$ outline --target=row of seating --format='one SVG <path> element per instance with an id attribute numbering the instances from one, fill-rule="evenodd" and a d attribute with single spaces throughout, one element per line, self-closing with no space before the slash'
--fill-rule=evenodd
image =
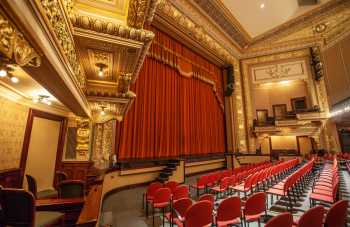
<path id="1" fill-rule="evenodd" d="M 286 196 L 289 200 L 289 206 L 291 212 L 293 210 L 293 206 L 291 194 L 293 194 L 294 201 L 296 202 L 296 197 L 300 195 L 301 193 L 298 194 L 299 190 L 298 191 L 299 185 L 304 183 L 304 179 L 310 174 L 314 164 L 314 160 L 310 160 L 312 161 L 309 161 L 297 170 L 270 188 L 267 192 L 267 193 L 272 195 L 271 198 L 271 203 L 273 203 L 273 195 L 280 196 Z"/>
<path id="2" fill-rule="evenodd" d="M 236 196 L 229 197 L 221 201 L 216 210 L 214 203 L 214 199 L 213 195 L 209 194 L 202 195 L 197 201 L 194 201 L 189 198 L 183 198 L 173 203 L 171 212 L 166 213 L 165 217 L 172 225 L 175 224 L 179 227 L 209 226 L 215 223 L 215 227 L 225 227 L 242 223 L 246 226 L 247 223 L 256 222 L 260 225 L 260 220 L 263 214 L 266 214 L 266 194 L 263 192 L 259 192 L 250 196 L 244 204 L 241 200 L 240 197 Z M 326 211 L 323 206 L 316 206 L 306 211 L 299 219 L 293 220 L 291 213 L 287 212 L 272 218 L 267 222 L 265 226 L 272 227 L 293 227 L 321 227 L 325 226 L 330 227 L 341 227 L 345 225 L 346 221 L 348 201 L 343 200 L 332 205 L 325 216 Z"/>
<path id="3" fill-rule="evenodd" d="M 350 162 L 346 162 L 346 168 L 349 173 L 350 173 Z"/>
<path id="4" fill-rule="evenodd" d="M 324 207 L 319 205 L 311 208 L 304 213 L 298 220 L 293 220 L 293 217 L 291 213 L 287 212 L 278 215 L 272 218 L 266 223 L 265 227 L 314 227 L 342 227 L 346 226 L 347 209 L 348 205 L 348 201 L 341 200 L 331 206 L 331 207 L 326 214 Z M 324 218 L 325 212 L 326 216 Z"/>
<path id="5" fill-rule="evenodd" d="M 197 191 L 197 196 L 199 196 L 201 189 L 205 192 L 208 192 L 209 187 L 213 187 L 221 181 L 221 179 L 235 175 L 236 176 L 235 180 L 236 182 L 240 182 L 241 181 L 254 172 L 258 171 L 263 168 L 264 168 L 271 163 L 267 162 L 261 162 L 263 163 L 252 164 L 242 167 L 235 168 L 234 170 L 229 170 L 219 171 L 212 173 L 200 176 L 197 180 L 196 184 L 193 184 L 189 186 Z M 228 180 L 226 179 L 224 184 L 228 184 Z M 225 191 L 227 187 L 225 185 Z M 222 189 L 219 190 L 222 191 Z"/>
<path id="6" fill-rule="evenodd" d="M 167 213 L 166 217 L 171 224 L 175 224 L 179 227 L 186 226 L 208 226 L 214 223 L 218 227 L 223 227 L 243 223 L 241 222 L 247 223 L 256 221 L 260 223 L 260 217 L 267 212 L 265 205 L 266 197 L 265 193 L 261 192 L 250 196 L 244 204 L 241 201 L 240 197 L 236 196 L 229 197 L 221 201 L 217 209 L 214 205 L 214 196 L 210 194 L 205 194 L 199 197 L 198 201 L 194 201 L 189 198 L 181 199 L 173 203 L 172 212 Z"/>
<path id="7" fill-rule="evenodd" d="M 312 204 L 313 206 L 316 201 L 326 202 L 331 204 L 335 202 L 336 201 L 337 193 L 339 185 L 338 162 L 336 158 L 334 158 L 333 163 L 334 164 L 326 163 L 317 178 L 314 182 L 311 195 L 310 196 L 310 207 Z"/>

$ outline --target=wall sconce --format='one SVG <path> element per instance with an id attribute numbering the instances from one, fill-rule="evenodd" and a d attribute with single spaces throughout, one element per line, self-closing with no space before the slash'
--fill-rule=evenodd
<path id="1" fill-rule="evenodd" d="M 96 63 L 95 66 L 98 67 L 99 71 L 98 70 L 98 75 L 99 77 L 103 77 L 104 75 L 104 71 L 107 67 L 107 65 L 102 63 Z"/>
<path id="2" fill-rule="evenodd" d="M 40 96 L 33 97 L 33 102 L 36 103 L 40 103 L 38 102 L 45 104 L 50 105 L 53 103 L 50 101 L 50 97 L 46 95 L 38 95 Z"/>
<path id="3" fill-rule="evenodd" d="M 4 64 L 3 63 L 0 67 L 0 78 L 6 78 L 11 79 L 9 80 L 13 83 L 18 83 L 19 81 L 19 79 L 15 76 L 12 75 L 13 68 L 8 65 Z"/>
<path id="4" fill-rule="evenodd" d="M 106 106 L 101 106 L 101 109 L 100 114 L 102 115 L 106 115 L 106 111 L 105 110 Z"/>

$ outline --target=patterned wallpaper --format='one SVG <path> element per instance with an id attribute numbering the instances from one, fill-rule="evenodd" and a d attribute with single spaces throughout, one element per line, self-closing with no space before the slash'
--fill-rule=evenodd
<path id="1" fill-rule="evenodd" d="M 0 97 L 0 171 L 3 170 L 15 168 L 19 168 L 23 141 L 29 108 L 25 106 L 16 103 L 2 97 Z"/>

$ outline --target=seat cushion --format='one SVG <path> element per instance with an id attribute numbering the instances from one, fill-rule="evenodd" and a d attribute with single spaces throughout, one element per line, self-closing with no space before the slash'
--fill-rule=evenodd
<path id="1" fill-rule="evenodd" d="M 41 211 L 37 211 L 35 214 L 35 227 L 44 227 L 48 225 L 56 223 L 62 218 L 63 218 L 64 214 L 59 212 L 51 212 Z"/>
<path id="2" fill-rule="evenodd" d="M 58 197 L 58 193 L 57 191 L 52 189 L 47 189 L 49 190 L 45 190 L 37 192 L 37 197 L 38 199 L 51 198 L 56 198 Z"/>

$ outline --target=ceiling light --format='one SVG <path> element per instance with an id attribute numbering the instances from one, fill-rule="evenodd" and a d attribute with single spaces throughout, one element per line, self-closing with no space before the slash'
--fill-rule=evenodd
<path id="1" fill-rule="evenodd" d="M 0 77 L 6 77 L 7 75 L 7 71 L 5 69 L 1 69 L 0 72 Z"/>
<path id="2" fill-rule="evenodd" d="M 263 3 L 261 3 L 260 6 L 261 9 L 265 8 L 265 4 Z"/>
<path id="3" fill-rule="evenodd" d="M 281 81 L 278 83 L 283 84 L 289 84 L 291 82 L 287 80 L 283 80 L 285 81 Z"/>
<path id="4" fill-rule="evenodd" d="M 106 114 L 104 110 L 101 110 L 100 114 L 103 115 L 105 115 Z"/>
<path id="5" fill-rule="evenodd" d="M 17 77 L 13 76 L 10 77 L 11 82 L 16 83 L 20 82 L 19 81 L 19 79 Z"/>
<path id="6" fill-rule="evenodd" d="M 98 69 L 98 75 L 99 77 L 103 77 L 104 75 L 104 71 L 107 67 L 107 65 L 103 63 L 96 63 L 95 65 Z"/>
<path id="7" fill-rule="evenodd" d="M 44 104 L 51 105 L 52 105 L 52 102 L 50 101 L 50 97 L 46 95 L 41 95 L 37 96 L 32 98 L 34 99 L 32 99 L 34 103 L 39 103 L 39 102 Z"/>

